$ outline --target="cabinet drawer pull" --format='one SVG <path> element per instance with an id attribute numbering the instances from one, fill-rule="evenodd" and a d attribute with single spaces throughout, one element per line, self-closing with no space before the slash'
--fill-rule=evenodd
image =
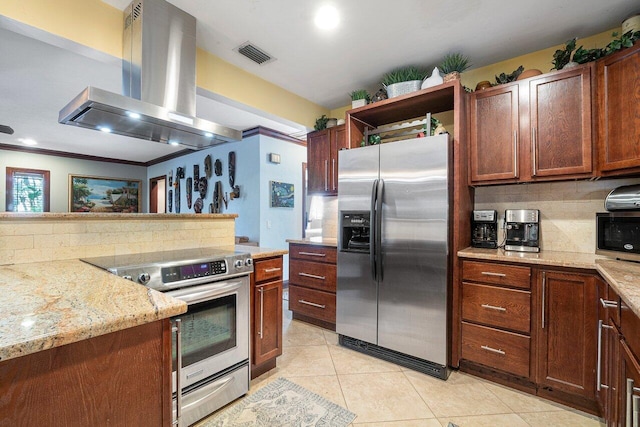
<path id="1" fill-rule="evenodd" d="M 327 255 L 323 253 L 322 253 L 304 252 L 303 251 L 299 252 L 300 255 L 315 256 L 320 257 L 324 257 Z"/>
<path id="2" fill-rule="evenodd" d="M 546 311 L 545 305 L 546 303 L 546 272 L 542 272 L 542 293 L 541 314 L 541 328 L 544 329 L 545 327 L 545 323 L 546 317 L 545 319 Z"/>
<path id="3" fill-rule="evenodd" d="M 491 276 L 502 277 L 506 277 L 506 274 L 502 273 L 488 272 L 484 271 L 480 273 L 483 275 Z"/>
<path id="4" fill-rule="evenodd" d="M 514 161 L 514 177 L 517 178 L 519 174 L 518 167 L 518 139 L 517 130 L 514 130 L 514 141 L 513 145 Z"/>
<path id="5" fill-rule="evenodd" d="M 265 273 L 271 273 L 279 271 L 281 271 L 281 268 L 273 267 L 275 268 L 269 268 L 264 270 Z"/>
<path id="6" fill-rule="evenodd" d="M 497 349 L 484 345 L 482 345 L 481 348 L 487 351 L 488 351 L 499 354 L 504 355 L 506 354 L 505 351 L 501 350 L 502 349 Z"/>
<path id="7" fill-rule="evenodd" d="M 325 280 L 327 278 L 324 276 L 320 276 L 301 272 L 297 274 L 300 276 L 307 277 L 321 280 Z"/>
<path id="8" fill-rule="evenodd" d="M 506 308 L 498 306 L 495 306 L 487 304 L 482 304 L 481 307 L 488 309 L 506 312 L 507 310 Z"/>
<path id="9" fill-rule="evenodd" d="M 531 147 L 532 167 L 532 176 L 536 176 L 536 148 L 537 150 L 536 143 L 537 145 L 536 136 L 536 129 L 534 126 L 532 129 L 532 142 Z"/>
<path id="10" fill-rule="evenodd" d="M 602 298 L 600 298 L 600 302 L 601 302 L 603 308 L 617 308 L 618 306 L 617 302 L 615 301 L 609 300 L 605 300 Z"/>
<path id="11" fill-rule="evenodd" d="M 306 301 L 302 299 L 299 299 L 298 302 L 302 304 L 308 305 L 319 308 L 324 309 L 326 308 L 326 305 L 323 305 L 311 302 Z"/>

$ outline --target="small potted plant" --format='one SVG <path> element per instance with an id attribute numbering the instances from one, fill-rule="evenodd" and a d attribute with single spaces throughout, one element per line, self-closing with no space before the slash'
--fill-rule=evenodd
<path id="1" fill-rule="evenodd" d="M 460 74 L 470 67 L 471 65 L 468 58 L 460 53 L 449 53 L 443 58 L 442 62 L 439 67 L 440 71 L 444 74 L 443 82 L 460 79 Z"/>
<path id="2" fill-rule="evenodd" d="M 370 96 L 367 90 L 363 89 L 359 89 L 354 91 L 349 94 L 352 100 L 352 109 L 358 108 L 364 106 L 368 104 L 370 100 Z"/>
<path id="3" fill-rule="evenodd" d="M 383 76 L 382 83 L 386 90 L 389 98 L 395 97 L 419 90 L 423 80 L 426 76 L 426 71 L 417 67 L 411 66 L 399 68 L 387 73 Z"/>

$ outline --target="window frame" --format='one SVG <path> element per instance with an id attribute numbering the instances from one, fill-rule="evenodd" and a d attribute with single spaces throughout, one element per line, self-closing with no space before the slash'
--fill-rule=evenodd
<path id="1" fill-rule="evenodd" d="M 5 208 L 7 212 L 14 212 L 14 199 L 13 201 L 14 177 L 14 173 L 37 174 L 42 175 L 44 180 L 43 191 L 43 212 L 50 212 L 50 170 L 43 170 L 23 168 L 6 167 L 6 175 Z"/>

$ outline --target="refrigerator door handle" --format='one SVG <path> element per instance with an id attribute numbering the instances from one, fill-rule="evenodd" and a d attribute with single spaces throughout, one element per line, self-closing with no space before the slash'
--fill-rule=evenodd
<path id="1" fill-rule="evenodd" d="M 384 191 L 384 180 L 379 178 L 376 200 L 375 234 L 376 242 L 375 241 L 376 257 L 376 262 L 377 272 L 376 274 L 378 281 L 383 281 L 382 250 L 382 211 Z"/>
<path id="2" fill-rule="evenodd" d="M 376 216 L 376 200 L 379 180 L 377 179 L 373 182 L 371 198 L 370 217 L 370 224 L 374 224 L 373 225 L 370 230 L 370 246 L 369 250 L 371 271 L 372 280 L 376 281 L 376 240 L 375 238 L 376 234 L 375 230 Z"/>

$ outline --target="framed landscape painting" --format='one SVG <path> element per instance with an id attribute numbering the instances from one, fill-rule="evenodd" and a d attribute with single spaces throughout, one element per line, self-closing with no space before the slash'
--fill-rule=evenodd
<path id="1" fill-rule="evenodd" d="M 294 185 L 292 184 L 274 181 L 270 181 L 271 191 L 271 207 L 277 207 L 294 208 Z"/>
<path id="2" fill-rule="evenodd" d="M 141 180 L 75 175 L 69 174 L 69 212 L 119 213 L 139 213 L 141 204 Z"/>

